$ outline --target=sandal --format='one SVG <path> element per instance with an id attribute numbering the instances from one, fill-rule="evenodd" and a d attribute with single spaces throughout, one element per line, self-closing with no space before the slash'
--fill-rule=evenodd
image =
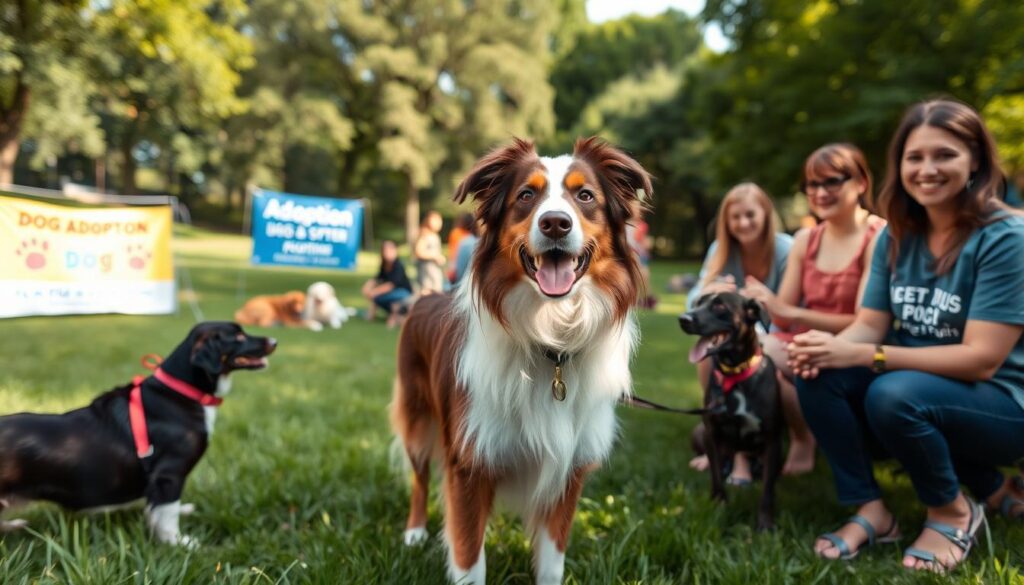
<path id="1" fill-rule="evenodd" d="M 984 510 L 982 506 L 965 496 L 971 511 L 969 526 L 966 531 L 948 524 L 934 521 L 926 521 L 924 527 L 938 533 L 963 551 L 963 555 L 950 566 L 940 563 L 934 553 L 913 547 L 909 547 L 904 551 L 904 555 L 919 560 L 932 563 L 932 570 L 944 573 L 952 571 L 966 560 L 976 541 L 976 535 L 981 526 L 986 522 Z"/>
<path id="2" fill-rule="evenodd" d="M 846 524 L 853 523 L 859 525 L 867 534 L 868 540 L 860 545 L 856 550 L 850 551 L 849 547 L 845 541 L 834 532 L 825 533 L 818 536 L 817 539 L 822 539 L 831 543 L 841 554 L 836 560 L 850 561 L 857 557 L 861 550 L 867 546 L 897 542 L 902 536 L 899 532 L 897 519 L 893 516 L 892 523 L 889 529 L 881 534 L 877 534 L 875 529 L 868 520 L 859 514 L 855 514 L 848 519 Z M 831 560 L 821 554 L 817 553 L 820 558 Z"/>
<path id="3" fill-rule="evenodd" d="M 1024 499 L 1020 498 L 1008 493 L 1001 500 L 999 505 L 995 507 L 987 506 L 986 509 L 991 512 L 995 512 L 1010 520 L 1020 521 L 1024 521 Z M 1018 492 L 1024 492 L 1024 477 L 1020 476 L 1016 476 L 1011 480 L 1012 484 L 1012 489 Z M 1016 513 L 1013 512 L 1014 508 L 1019 508 Z"/>
<path id="4" fill-rule="evenodd" d="M 738 478 L 731 475 L 724 481 L 727 485 L 735 487 L 742 487 L 744 488 L 752 486 L 752 479 L 744 478 Z"/>

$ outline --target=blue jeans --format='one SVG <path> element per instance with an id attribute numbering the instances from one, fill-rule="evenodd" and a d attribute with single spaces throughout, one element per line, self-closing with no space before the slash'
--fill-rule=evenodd
<path id="1" fill-rule="evenodd" d="M 978 500 L 987 498 L 1000 487 L 1004 479 L 997 467 L 1012 465 L 1024 456 L 1024 411 L 1005 390 L 986 382 L 970 383 L 917 371 L 903 370 L 877 375 L 865 367 L 822 371 L 815 380 L 796 380 L 799 402 L 807 422 L 830 463 L 839 500 L 846 505 L 855 505 L 881 498 L 881 492 L 873 473 L 873 458 L 886 455 L 897 458 L 907 472 L 921 501 L 929 507 L 942 506 L 955 500 L 962 482 Z"/>
<path id="2" fill-rule="evenodd" d="M 373 302 L 378 306 L 390 313 L 392 306 L 392 304 L 404 301 L 410 297 L 412 293 L 408 290 L 403 288 L 393 288 L 392 290 L 374 297 Z"/>

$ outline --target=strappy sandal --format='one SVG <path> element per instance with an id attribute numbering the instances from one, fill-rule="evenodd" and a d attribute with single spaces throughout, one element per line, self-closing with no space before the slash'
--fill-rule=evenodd
<path id="1" fill-rule="evenodd" d="M 851 551 L 845 541 L 834 532 L 824 533 L 816 538 L 828 541 L 841 553 L 837 560 L 850 561 L 857 557 L 861 550 L 869 546 L 896 542 L 903 536 L 899 534 L 897 519 L 893 516 L 892 523 L 889 529 L 881 534 L 876 534 L 876 530 L 867 519 L 858 514 L 850 517 L 844 525 L 852 523 L 859 525 L 867 534 L 868 540 L 860 545 L 856 550 Z M 833 560 L 818 553 L 819 557 L 828 560 Z"/>
<path id="2" fill-rule="evenodd" d="M 933 530 L 961 549 L 963 553 L 959 560 L 954 561 L 951 566 L 940 563 L 934 553 L 910 546 L 904 551 L 904 555 L 932 564 L 931 570 L 943 573 L 948 573 L 960 566 L 967 558 L 975 543 L 978 530 L 986 521 L 983 507 L 969 498 L 966 498 L 971 511 L 969 526 L 967 530 L 961 529 L 948 524 L 934 521 L 926 521 L 923 527 Z"/>
<path id="3" fill-rule="evenodd" d="M 998 508 L 997 512 L 1007 519 L 1024 522 L 1024 499 L 1019 498 L 1011 494 L 1007 494 L 1003 496 Z M 1024 477 L 1018 476 L 1012 480 L 1014 489 L 1019 492 L 1024 492 Z M 1015 513 L 1014 508 L 1019 508 Z"/>

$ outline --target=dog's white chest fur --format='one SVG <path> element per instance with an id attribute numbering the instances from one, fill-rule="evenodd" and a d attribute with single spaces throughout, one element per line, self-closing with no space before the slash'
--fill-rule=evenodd
<path id="1" fill-rule="evenodd" d="M 538 302 L 532 290 L 521 288 L 511 294 L 506 305 L 513 309 L 511 335 L 485 311 L 470 313 L 467 334 L 458 369 L 459 386 L 468 390 L 470 398 L 463 436 L 465 442 L 490 468 L 501 471 L 514 485 L 498 486 L 502 495 L 523 500 L 512 504 L 533 509 L 559 500 L 574 467 L 602 461 L 609 454 L 618 430 L 614 410 L 617 401 L 632 388 L 628 363 L 635 343 L 636 327 L 632 317 L 613 325 L 604 301 L 583 286 L 576 301 Z M 564 402 L 554 399 L 551 388 L 555 365 L 543 355 L 542 347 L 557 348 L 569 355 L 562 367 L 562 378 L 568 390 Z M 558 331 L 559 324 L 568 322 L 575 324 Z M 521 302 L 532 297 L 531 305 Z"/>
<path id="2" fill-rule="evenodd" d="M 740 435 L 745 436 L 749 434 L 755 434 L 761 432 L 761 419 L 752 412 L 747 409 L 746 396 L 741 392 L 736 392 L 735 396 L 737 403 L 734 415 L 743 421 L 740 428 Z"/>
<path id="3" fill-rule="evenodd" d="M 217 407 L 213 406 L 203 406 L 204 416 L 204 421 L 207 434 L 208 437 L 212 436 L 217 415 Z M 227 375 L 222 375 L 218 377 L 217 388 L 215 392 L 215 396 L 222 398 L 230 392 L 231 388 L 231 378 Z"/>

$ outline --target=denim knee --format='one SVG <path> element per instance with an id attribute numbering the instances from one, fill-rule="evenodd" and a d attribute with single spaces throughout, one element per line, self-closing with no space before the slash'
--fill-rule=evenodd
<path id="1" fill-rule="evenodd" d="M 917 410 L 917 403 L 920 393 L 916 391 L 924 381 L 916 372 L 899 371 L 880 375 L 869 385 L 864 402 L 865 414 L 873 430 L 879 435 L 883 435 L 892 430 L 906 429 L 906 424 L 914 415 Z"/>
<path id="2" fill-rule="evenodd" d="M 845 370 L 840 370 L 828 369 L 826 370 L 821 370 L 815 378 L 809 379 L 805 379 L 798 377 L 795 380 L 795 385 L 802 401 L 804 396 L 811 397 L 825 393 L 830 393 L 834 395 L 842 395 L 843 381 L 843 374 Z"/>

